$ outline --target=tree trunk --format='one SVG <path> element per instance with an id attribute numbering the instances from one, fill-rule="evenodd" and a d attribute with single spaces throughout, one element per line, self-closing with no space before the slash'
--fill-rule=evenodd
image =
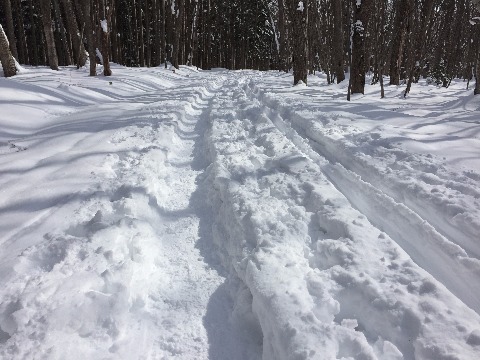
<path id="1" fill-rule="evenodd" d="M 136 30 L 138 34 L 138 40 L 139 60 L 139 66 L 144 67 L 145 65 L 145 45 L 144 41 L 143 24 L 143 11 L 142 11 L 144 0 L 136 0 L 136 4 L 137 8 L 136 12 L 137 20 L 137 26 Z"/>
<path id="2" fill-rule="evenodd" d="M 72 64 L 71 53 L 70 43 L 68 40 L 68 38 L 63 21 L 61 12 L 58 0 L 52 0 L 53 4 L 55 16 L 57 21 L 60 32 L 60 38 L 62 46 L 57 46 L 57 49 L 59 49 L 60 54 L 57 54 L 59 58 L 59 63 L 64 65 L 68 65 Z"/>
<path id="3" fill-rule="evenodd" d="M 154 59 L 155 59 L 153 63 L 154 66 L 158 66 L 160 65 L 162 60 L 161 56 L 162 52 L 161 47 L 161 32 L 160 28 L 161 24 L 160 23 L 161 19 L 160 8 L 160 0 L 154 0 L 154 28 L 153 26 L 154 32 L 155 55 Z"/>
<path id="4" fill-rule="evenodd" d="M 308 66 L 307 62 L 308 56 L 308 39 L 307 35 L 308 21 L 308 4 L 307 0 L 302 1 L 294 0 L 288 0 L 289 7 L 289 11 L 292 21 L 292 26 L 293 56 L 293 65 L 294 85 L 298 84 L 301 81 L 307 85 Z"/>
<path id="5" fill-rule="evenodd" d="M 161 17 L 160 32 L 161 46 L 160 50 L 162 55 L 161 56 L 162 60 L 164 63 L 165 68 L 167 68 L 167 53 L 166 49 L 167 45 L 166 40 L 166 5 L 165 0 L 158 0 L 156 1 L 161 1 L 161 7 L 160 5 L 161 14 L 160 19 Z"/>
<path id="6" fill-rule="evenodd" d="M 476 83 L 474 91 L 474 95 L 479 95 L 480 93 L 480 36 L 478 37 L 477 46 L 477 51 L 476 66 L 475 73 Z"/>
<path id="7" fill-rule="evenodd" d="M 80 32 L 77 23 L 71 0 L 61 0 L 66 16 L 67 28 L 73 43 L 73 53 L 75 61 L 78 62 L 77 66 L 82 67 L 85 65 L 87 57 L 85 51 L 82 39 L 80 37 Z"/>
<path id="8" fill-rule="evenodd" d="M 17 59 L 18 59 L 18 54 L 16 42 L 16 38 L 14 30 L 14 25 L 11 5 L 11 1 L 9 0 L 4 0 L 4 7 L 6 22 L 6 31 L 8 39 L 10 50 L 13 56 Z"/>
<path id="9" fill-rule="evenodd" d="M 84 0 L 84 7 L 83 12 L 84 16 L 85 30 L 87 37 L 88 50 L 90 63 L 90 76 L 96 76 L 96 66 L 95 43 L 94 30 L 93 28 L 91 10 L 91 0 Z"/>
<path id="10" fill-rule="evenodd" d="M 31 54 L 30 58 L 30 65 L 38 66 L 39 63 L 39 59 L 37 43 L 37 37 L 36 24 L 34 10 L 33 0 L 29 0 L 29 17 L 31 29 L 31 35 L 32 43 L 30 44 L 33 49 L 33 58 Z"/>
<path id="11" fill-rule="evenodd" d="M 279 66 L 280 70 L 287 72 L 289 71 L 288 57 L 289 51 L 288 52 L 287 38 L 288 34 L 287 29 L 288 27 L 286 23 L 286 16 L 284 2 L 286 0 L 278 0 L 278 18 L 279 40 Z"/>
<path id="12" fill-rule="evenodd" d="M 15 61 L 10 50 L 8 40 L 6 35 L 1 24 L 0 25 L 0 60 L 2 64 L 4 75 L 6 77 L 10 77 L 16 75 L 16 68 Z"/>
<path id="13" fill-rule="evenodd" d="M 146 57 L 145 62 L 147 67 L 151 67 L 152 59 L 152 52 L 150 29 L 150 0 L 145 0 L 145 35 Z"/>
<path id="14" fill-rule="evenodd" d="M 52 27 L 51 6 L 51 0 L 40 0 L 40 8 L 45 38 L 47 49 L 48 64 L 52 70 L 58 70 L 58 59 L 55 44 L 55 40 L 53 31 Z"/>
<path id="15" fill-rule="evenodd" d="M 173 49 L 172 60 L 172 64 L 175 68 L 179 69 L 180 42 L 180 40 L 182 29 L 183 7 L 184 7 L 183 0 L 175 0 L 175 12 L 173 16 L 175 23 L 175 29 Z"/>
<path id="16" fill-rule="evenodd" d="M 407 86 L 404 94 L 404 98 L 410 92 L 412 84 L 416 76 L 416 74 L 420 73 L 420 69 L 422 68 L 422 64 L 425 50 L 425 44 L 427 36 L 427 31 L 431 16 L 433 8 L 434 0 L 426 0 L 423 5 L 421 14 L 419 32 L 417 36 L 417 43 L 415 48 L 413 51 L 416 57 L 414 65 L 411 67 L 408 80 Z"/>
<path id="17" fill-rule="evenodd" d="M 333 47 L 334 69 L 336 76 L 337 80 L 337 84 L 341 82 L 345 79 L 344 66 L 344 56 L 343 33 L 343 0 L 333 0 L 333 13 L 334 21 L 333 28 L 334 26 Z"/>
<path id="18" fill-rule="evenodd" d="M 365 38 L 367 35 L 365 29 L 367 28 L 368 24 L 372 0 L 353 0 L 354 15 L 354 19 L 352 41 L 352 61 L 350 79 L 351 87 L 350 91 L 352 94 L 356 93 L 360 93 L 364 94 L 366 62 L 365 61 Z"/>
<path id="19" fill-rule="evenodd" d="M 405 41 L 407 33 L 408 23 L 409 17 L 408 15 L 411 10 L 411 0 L 400 0 L 395 18 L 395 24 L 393 28 L 393 34 L 392 51 L 390 65 L 390 85 L 400 85 L 400 71 L 402 63 L 404 50 Z"/>
<path id="20" fill-rule="evenodd" d="M 25 33 L 24 20 L 23 12 L 21 2 L 20 0 L 13 0 L 12 4 L 14 9 L 16 27 L 17 29 L 17 41 L 18 58 L 16 58 L 19 63 L 28 64 L 28 53 Z"/>
<path id="21" fill-rule="evenodd" d="M 105 5 L 105 0 L 101 0 L 100 7 L 100 20 L 102 21 L 100 30 L 101 34 L 102 48 L 102 53 L 104 72 L 103 70 L 104 76 L 111 76 L 112 74 L 109 61 L 110 51 L 110 45 L 109 36 L 111 24 L 111 13 L 113 8 L 111 6 L 107 11 Z"/>

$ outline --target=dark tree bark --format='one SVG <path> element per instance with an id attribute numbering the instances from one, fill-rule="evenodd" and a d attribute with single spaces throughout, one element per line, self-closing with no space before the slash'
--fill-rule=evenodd
<path id="1" fill-rule="evenodd" d="M 182 22 L 184 7 L 184 0 L 175 0 L 175 12 L 173 15 L 175 27 L 175 34 L 173 34 L 174 38 L 172 57 L 172 64 L 175 68 L 179 69 L 180 45 L 180 40 L 182 29 Z"/>
<path id="2" fill-rule="evenodd" d="M 110 22 L 109 38 L 111 43 L 110 50 L 111 48 L 110 54 L 110 58 L 113 62 L 117 63 L 121 63 L 119 53 L 119 40 L 118 33 L 119 35 L 117 24 L 117 15 L 116 17 L 117 9 L 117 1 L 113 0 L 110 4 L 111 9 Z"/>
<path id="3" fill-rule="evenodd" d="M 17 29 L 17 41 L 18 59 L 19 63 L 27 64 L 29 59 L 28 58 L 28 53 L 25 32 L 24 20 L 22 6 L 20 0 L 12 0 L 13 9 L 14 9 L 16 29 Z"/>
<path id="4" fill-rule="evenodd" d="M 288 27 L 286 23 L 287 22 L 285 8 L 284 4 L 285 0 L 278 0 L 278 18 L 279 40 L 279 66 L 280 70 L 287 72 L 289 71 L 288 57 L 289 55 L 287 38 L 288 36 Z"/>
<path id="5" fill-rule="evenodd" d="M 407 33 L 409 14 L 411 10 L 411 0 L 400 0 L 398 4 L 398 8 L 396 13 L 394 26 L 393 29 L 393 34 L 392 51 L 390 65 L 390 85 L 400 85 L 400 71 L 402 63 L 404 51 L 404 47 Z"/>
<path id="6" fill-rule="evenodd" d="M 167 59 L 168 55 L 166 49 L 167 45 L 166 40 L 166 0 L 158 0 L 156 1 L 161 1 L 161 15 L 162 13 L 161 20 L 161 29 L 160 27 L 161 33 L 161 51 L 163 55 L 163 57 L 162 58 L 166 69 L 167 67 Z"/>
<path id="7" fill-rule="evenodd" d="M 365 30 L 368 26 L 370 11 L 372 0 L 361 0 L 358 6 L 358 0 L 353 0 L 354 18 L 352 41 L 352 59 L 350 79 L 350 93 L 364 93 L 366 64 L 365 57 L 365 38 L 367 35 Z"/>
<path id="8" fill-rule="evenodd" d="M 146 51 L 146 57 L 145 62 L 147 67 L 150 67 L 152 62 L 152 52 L 151 39 L 150 28 L 151 30 L 150 17 L 151 12 L 150 9 L 150 0 L 145 0 L 145 35 L 146 39 L 145 43 Z"/>
<path id="9" fill-rule="evenodd" d="M 10 50 L 13 56 L 17 59 L 18 59 L 17 42 L 14 30 L 13 14 L 12 13 L 11 1 L 9 0 L 4 0 L 4 7 L 6 22 L 6 34 L 8 39 Z"/>
<path id="10" fill-rule="evenodd" d="M 4 75 L 6 77 L 10 77 L 16 75 L 16 68 L 15 61 L 10 50 L 7 37 L 4 31 L 2 26 L 0 24 L 0 60 L 2 64 Z"/>
<path id="11" fill-rule="evenodd" d="M 289 10 L 292 21 L 292 31 L 293 53 L 293 65 L 294 85 L 298 84 L 301 81 L 307 85 L 308 67 L 307 69 L 308 49 L 308 38 L 307 34 L 308 22 L 308 2 L 306 1 L 288 0 Z"/>
<path id="12" fill-rule="evenodd" d="M 331 69 L 333 64 L 332 59 L 333 37 L 332 32 L 333 34 L 332 24 L 329 24 L 328 18 L 332 16 L 331 6 L 331 2 L 324 2 L 323 7 L 321 12 L 318 16 L 318 20 L 319 31 L 318 38 L 323 40 L 321 44 L 323 51 L 320 51 L 320 55 L 321 69 L 325 72 L 328 84 L 332 83 L 334 79 L 335 69 Z"/>
<path id="13" fill-rule="evenodd" d="M 31 49 L 33 49 L 33 57 L 31 54 L 30 59 L 30 64 L 36 66 L 38 66 L 39 62 L 39 58 L 37 42 L 37 37 L 36 24 L 34 10 L 33 0 L 29 0 L 29 17 L 31 29 Z"/>
<path id="14" fill-rule="evenodd" d="M 480 93 L 480 36 L 478 37 L 477 46 L 477 51 L 476 66 L 475 75 L 476 81 L 476 85 L 474 91 L 474 95 L 479 95 Z"/>
<path id="15" fill-rule="evenodd" d="M 91 0 L 84 0 L 83 6 L 83 10 L 85 27 L 85 31 L 87 39 L 89 57 L 90 65 L 90 76 L 96 76 L 96 65 L 95 44 L 94 29 L 93 27 L 91 9 Z"/>
<path id="16" fill-rule="evenodd" d="M 59 5 L 58 0 L 52 0 L 54 9 L 55 16 L 57 23 L 57 27 L 60 31 L 60 38 L 62 46 L 57 46 L 58 52 L 57 54 L 59 58 L 59 63 L 63 65 L 69 65 L 72 63 L 71 54 L 71 50 L 66 32 L 63 21 L 62 16 Z"/>
<path id="17" fill-rule="evenodd" d="M 58 60 L 56 48 L 54 35 L 52 27 L 51 6 L 51 0 L 40 0 L 40 8 L 45 39 L 47 47 L 47 51 L 48 63 L 52 70 L 58 70 Z"/>
<path id="18" fill-rule="evenodd" d="M 112 74 L 109 61 L 110 53 L 110 43 L 109 38 L 111 23 L 111 13 L 113 8 L 111 6 L 107 11 L 105 4 L 105 0 L 101 0 L 101 2 L 99 5 L 100 14 L 99 15 L 102 22 L 100 32 L 101 32 L 102 52 L 103 63 L 104 71 L 103 70 L 104 76 L 111 76 Z"/>
<path id="19" fill-rule="evenodd" d="M 161 25 L 160 2 L 160 0 L 154 0 L 154 13 L 153 17 L 154 25 L 153 30 L 154 28 L 154 37 L 155 51 L 155 55 L 153 64 L 154 66 L 158 66 L 160 65 L 162 60 L 161 55 L 162 57 L 161 42 L 161 31 L 160 29 Z"/>
<path id="20" fill-rule="evenodd" d="M 405 96 L 410 92 L 412 84 L 418 73 L 419 74 L 423 64 L 423 59 L 425 51 L 425 41 L 426 43 L 428 25 L 429 25 L 434 3 L 434 0 L 425 0 L 421 12 L 420 19 L 420 23 L 419 30 L 417 36 L 417 42 L 415 48 L 413 51 L 415 55 L 415 64 L 411 67 L 408 80 L 407 86 L 404 95 Z"/>
<path id="21" fill-rule="evenodd" d="M 333 46 L 334 70 L 336 75 L 337 83 L 341 82 L 345 79 L 344 66 L 344 56 L 343 33 L 343 0 L 333 0 L 333 15 L 334 21 L 333 25 L 334 29 L 333 40 Z"/>
<path id="22" fill-rule="evenodd" d="M 197 46 L 197 39 L 198 31 L 197 33 L 198 21 L 198 2 L 192 1 L 190 3 L 190 16 L 191 32 L 190 37 L 188 65 L 191 66 L 193 65 L 196 54 Z M 231 16 L 230 14 L 227 16 Z M 231 60 L 231 55 L 230 58 Z"/>
<path id="23" fill-rule="evenodd" d="M 146 0 L 136 0 L 136 7 L 137 5 L 136 14 L 136 31 L 138 35 L 138 40 L 139 62 L 139 66 L 144 67 L 145 65 L 145 47 L 143 27 L 143 14 L 142 7 L 143 9 L 142 3 Z"/>
<path id="24" fill-rule="evenodd" d="M 69 34 L 72 40 L 73 49 L 73 53 L 74 59 L 79 67 L 84 67 L 87 58 L 83 42 L 80 36 L 80 33 L 75 14 L 71 1 L 72 0 L 61 0 L 66 16 L 66 20 Z"/>

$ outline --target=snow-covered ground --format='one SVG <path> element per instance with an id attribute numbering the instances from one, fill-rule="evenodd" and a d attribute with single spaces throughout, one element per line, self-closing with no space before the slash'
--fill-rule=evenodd
<path id="1" fill-rule="evenodd" d="M 480 359 L 480 101 L 460 81 L 445 89 L 423 83 L 415 86 L 407 100 L 402 98 L 402 87 L 386 87 L 386 99 L 379 99 L 379 86 L 367 86 L 365 95 L 356 95 L 347 103 L 345 84 L 327 86 L 323 77 L 311 76 L 308 86 L 291 87 L 291 75 L 275 72 L 213 70 L 206 73 L 186 66 L 175 72 L 161 68 L 132 70 L 114 65 L 112 77 L 88 77 L 87 70 L 27 68 L 11 79 L 0 78 L 0 282 L 0 359 L 354 359 L 472 359 Z"/>

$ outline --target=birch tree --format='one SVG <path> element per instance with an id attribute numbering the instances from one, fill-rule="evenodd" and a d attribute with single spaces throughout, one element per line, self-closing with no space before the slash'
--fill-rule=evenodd
<path id="1" fill-rule="evenodd" d="M 0 25 L 0 60 L 2 64 L 4 75 L 6 77 L 10 77 L 16 75 L 16 67 L 14 57 L 13 57 L 9 46 L 9 42 L 5 33 L 3 29 L 2 25 Z"/>

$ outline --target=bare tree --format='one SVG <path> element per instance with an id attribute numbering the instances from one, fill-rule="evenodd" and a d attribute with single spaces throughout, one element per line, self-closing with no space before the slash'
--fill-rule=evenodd
<path id="1" fill-rule="evenodd" d="M 72 63 L 70 42 L 68 39 L 67 32 L 65 28 L 60 8 L 58 0 L 52 0 L 57 30 L 60 30 L 61 37 L 60 38 L 62 46 L 57 46 L 57 55 L 59 59 L 59 63 L 62 65 L 68 65 Z"/>
<path id="2" fill-rule="evenodd" d="M 393 31 L 393 39 L 390 66 L 390 85 L 400 85 L 400 69 L 402 64 L 404 51 L 404 47 L 406 40 L 409 18 L 409 14 L 412 9 L 412 0 L 401 0 L 398 2 Z"/>
<path id="3" fill-rule="evenodd" d="M 61 0 L 66 16 L 67 27 L 70 36 L 72 40 L 73 46 L 74 61 L 78 62 L 78 67 L 83 67 L 85 64 L 87 59 L 85 50 L 77 22 L 76 16 L 73 8 L 71 0 Z"/>
<path id="4" fill-rule="evenodd" d="M 411 66 L 406 89 L 404 95 L 405 96 L 409 93 L 413 82 L 416 76 L 420 71 L 423 61 L 424 54 L 425 50 L 425 43 L 427 36 L 427 32 L 431 17 L 434 3 L 434 0 L 425 0 L 421 9 L 420 22 L 418 32 L 416 35 L 416 45 L 412 52 L 415 56 L 414 60 L 415 60 L 414 66 Z"/>
<path id="5" fill-rule="evenodd" d="M 367 34 L 365 30 L 368 25 L 372 0 L 352 0 L 353 2 L 354 19 L 352 39 L 352 53 L 350 81 L 350 93 L 364 93 L 366 64 L 365 57 L 365 38 Z"/>
<path id="6" fill-rule="evenodd" d="M 83 10 L 85 27 L 85 32 L 87 36 L 88 51 L 89 55 L 90 65 L 90 76 L 96 76 L 96 67 L 95 44 L 94 29 L 93 27 L 91 11 L 91 0 L 84 0 L 83 4 L 84 6 Z"/>
<path id="7" fill-rule="evenodd" d="M 480 36 L 478 37 L 477 46 L 477 50 L 476 69 L 475 75 L 476 81 L 476 85 L 474 91 L 474 95 L 479 95 L 480 93 Z"/>
<path id="8" fill-rule="evenodd" d="M 289 11 L 292 21 L 293 63 L 294 85 L 298 84 L 301 81 L 307 85 L 308 66 L 307 62 L 308 56 L 308 38 L 307 34 L 308 22 L 308 4 L 307 0 L 302 1 L 294 0 L 288 0 Z"/>
<path id="9" fill-rule="evenodd" d="M 477 45 L 476 67 L 475 75 L 476 81 L 476 85 L 474 91 L 474 95 L 479 95 L 480 93 L 480 36 L 478 36 Z M 472 0 L 472 2 L 476 9 L 480 12 L 480 0 Z"/>
<path id="10" fill-rule="evenodd" d="M 288 72 L 290 65 L 288 59 L 289 55 L 288 44 L 288 28 L 287 24 L 288 20 L 287 13 L 284 6 L 285 0 L 278 0 L 278 18 L 279 40 L 279 66 L 282 71 Z"/>
<path id="11" fill-rule="evenodd" d="M 38 66 L 39 62 L 39 54 L 37 43 L 37 33 L 36 29 L 37 29 L 36 25 L 34 9 L 33 0 L 28 0 L 29 8 L 29 17 L 31 29 L 31 41 L 30 48 L 33 48 L 33 55 L 31 52 L 30 61 L 30 65 Z"/>
<path id="12" fill-rule="evenodd" d="M 20 63 L 28 64 L 28 54 L 26 38 L 25 34 L 24 17 L 22 5 L 20 0 L 12 0 L 13 13 L 15 17 L 16 31 L 18 58 L 15 59 Z"/>
<path id="13" fill-rule="evenodd" d="M 0 25 L 0 61 L 1 61 L 5 77 L 10 77 L 16 75 L 16 68 L 15 61 L 13 57 L 9 47 L 9 43 L 6 35 L 1 24 Z"/>
<path id="14" fill-rule="evenodd" d="M 16 43 L 16 39 L 14 29 L 14 25 L 11 5 L 11 1 L 9 0 L 4 0 L 4 7 L 6 22 L 6 29 L 8 40 L 9 38 L 10 50 L 14 57 L 18 59 L 18 53 Z"/>
<path id="15" fill-rule="evenodd" d="M 182 21 L 184 9 L 184 4 L 183 0 L 175 0 L 173 9 L 174 13 L 172 14 L 174 19 L 175 29 L 173 48 L 172 59 L 172 64 L 175 68 L 179 69 L 180 44 L 180 40 L 182 28 Z"/>
<path id="16" fill-rule="evenodd" d="M 333 48 L 334 66 L 334 70 L 336 75 L 337 83 L 341 82 L 345 79 L 344 66 L 344 55 L 343 32 L 343 0 L 333 0 L 333 16 L 334 20 L 333 27 Z"/>
<path id="17" fill-rule="evenodd" d="M 109 38 L 111 22 L 112 7 L 105 7 L 105 0 L 101 0 L 99 5 L 101 24 L 102 53 L 103 62 L 104 70 L 104 76 L 111 76 L 112 74 L 109 61 L 110 53 L 110 43 Z"/>
<path id="18" fill-rule="evenodd" d="M 143 8 L 142 4 L 145 0 L 136 0 L 136 4 L 137 8 L 136 12 L 137 22 L 136 31 L 138 35 L 138 40 L 139 60 L 139 66 L 145 66 L 145 44 L 144 40 L 143 21 Z"/>
<path id="19" fill-rule="evenodd" d="M 49 65 L 52 70 L 58 70 L 58 60 L 53 30 L 52 28 L 51 5 L 51 0 L 40 0 L 40 8 L 45 39 L 47 47 L 47 53 L 48 61 Z"/>

